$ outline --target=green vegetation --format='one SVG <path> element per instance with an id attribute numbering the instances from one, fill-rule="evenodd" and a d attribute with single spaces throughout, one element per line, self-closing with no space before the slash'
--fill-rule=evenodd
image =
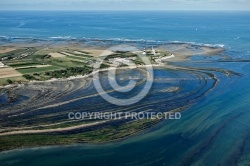
<path id="1" fill-rule="evenodd" d="M 49 55 L 37 55 L 33 56 L 34 60 L 35 58 L 42 59 L 46 59 L 52 57 Z"/>
<path id="2" fill-rule="evenodd" d="M 90 55 L 92 53 L 83 51 L 78 51 L 78 54 L 74 52 L 75 50 L 71 50 L 57 49 L 47 50 L 43 48 L 39 49 L 40 48 L 20 48 L 1 55 L 0 57 L 5 57 L 4 62 L 7 65 L 14 68 L 18 71 L 23 74 L 23 79 L 21 82 L 29 80 L 38 80 L 42 81 L 47 80 L 53 78 L 66 78 L 72 76 L 89 74 L 92 70 L 91 64 L 94 63 L 95 59 L 94 57 Z M 73 56 L 66 55 L 66 57 L 55 58 L 48 55 L 51 52 L 64 52 L 72 55 Z M 0 82 L 0 85 L 4 85 L 13 84 L 19 82 L 19 80 L 13 80 L 12 78 L 8 80 L 3 78 Z M 38 66 L 39 65 L 48 65 L 46 66 Z"/>
<path id="3" fill-rule="evenodd" d="M 34 54 L 34 52 L 38 49 L 34 48 L 22 48 L 12 51 L 2 54 L 0 54 L 1 59 L 2 58 L 5 58 L 6 60 L 11 59 L 21 59 L 25 58 Z"/>
<path id="4" fill-rule="evenodd" d="M 82 51 L 76 51 L 82 54 L 78 54 L 74 52 L 64 51 L 67 53 L 69 53 L 67 54 L 63 53 L 64 52 L 59 52 L 64 55 L 69 56 L 69 55 L 67 55 L 70 54 L 71 55 L 74 56 L 83 57 L 87 58 L 91 58 L 93 56 L 89 55 L 91 53 Z"/>
<path id="5" fill-rule="evenodd" d="M 14 83 L 13 82 L 11 79 L 7 79 L 7 83 L 10 84 Z"/>
<path id="6" fill-rule="evenodd" d="M 143 63 L 141 59 L 137 59 L 133 61 L 135 62 L 134 63 L 137 65 L 143 65 L 144 63 L 144 61 Z"/>
<path id="7" fill-rule="evenodd" d="M 29 63 L 19 63 L 9 64 L 9 66 L 17 68 L 17 67 L 21 67 L 30 66 L 41 65 L 39 63 L 35 63 L 29 62 L 31 63 L 27 62 Z"/>
<path id="8" fill-rule="evenodd" d="M 62 78 L 65 77 L 63 78 L 67 77 L 65 78 L 72 76 L 78 75 L 82 75 L 89 74 L 92 70 L 91 68 L 87 67 L 73 67 L 69 68 L 55 71 L 47 72 L 44 74 L 53 78 Z"/>
<path id="9" fill-rule="evenodd" d="M 98 59 L 98 57 L 93 57 L 91 52 L 75 50 L 60 48 L 36 48 L 30 47 L 28 48 L 19 48 L 13 51 L 6 53 L 0 55 L 0 57 L 5 57 L 4 63 L 9 66 L 14 68 L 21 73 L 24 74 L 23 79 L 24 81 L 31 80 L 42 80 L 40 81 L 47 80 L 53 78 L 66 78 L 72 76 L 89 74 L 92 70 L 93 65 Z M 100 67 L 102 69 L 110 67 L 109 59 L 118 57 L 123 58 L 133 58 L 133 62 L 138 65 L 142 65 L 144 64 L 140 58 L 138 58 L 136 54 L 126 51 L 117 51 L 108 57 Z M 12 84 L 17 82 L 16 80 L 12 80 L 2 79 L 0 85 Z M 66 55 L 66 57 L 62 57 L 56 58 L 49 55 L 52 52 L 57 52 Z M 39 65 L 48 65 L 46 66 L 38 66 Z"/>
<path id="10" fill-rule="evenodd" d="M 119 126 L 111 126 L 104 128 L 100 128 L 96 130 L 89 131 L 83 132 L 76 134 L 72 134 L 68 133 L 62 134 L 55 133 L 51 134 L 26 134 L 20 135 L 4 136 L 0 136 L 0 151 L 18 148 L 21 147 L 32 147 L 36 146 L 57 145 L 61 145 L 79 143 L 100 143 L 109 142 L 122 139 L 151 127 L 159 122 L 159 120 L 148 120 L 144 119 L 146 120 L 142 120 L 123 124 Z"/>
<path id="11" fill-rule="evenodd" d="M 28 50 L 24 48 L 20 49 L 19 49 L 12 51 L 6 53 L 0 54 L 0 57 L 15 57 L 19 54 L 20 54 L 24 53 Z"/>
<path id="12" fill-rule="evenodd" d="M 35 80 L 35 77 L 31 75 L 26 74 L 22 76 L 28 80 Z"/>
<path id="13" fill-rule="evenodd" d="M 83 61 L 87 59 L 76 56 L 67 56 L 67 58 L 79 60 Z"/>
<path id="14" fill-rule="evenodd" d="M 79 52 L 85 54 L 93 54 L 91 52 L 83 51 L 76 50 Z"/>
<path id="15" fill-rule="evenodd" d="M 119 54 L 129 53 L 129 51 L 114 51 Z"/>
<path id="16" fill-rule="evenodd" d="M 105 64 L 101 64 L 100 69 L 102 69 L 110 67 L 110 65 Z"/>
<path id="17" fill-rule="evenodd" d="M 23 77 L 19 76 L 16 77 L 6 78 L 1 78 L 0 81 L 0 86 L 9 85 L 10 84 L 14 84 L 19 83 L 17 84 L 23 83 L 28 81 Z"/>
<path id="18" fill-rule="evenodd" d="M 118 54 L 117 52 L 108 56 L 108 59 L 113 58 L 118 58 L 116 57 L 124 58 L 133 57 L 137 57 L 137 55 L 133 53 L 129 52 L 122 52 L 120 50 Z"/>
<path id="19" fill-rule="evenodd" d="M 38 62 L 43 63 L 59 67 L 60 68 L 78 67 L 81 67 L 85 65 L 83 64 L 85 63 L 81 62 L 67 58 L 51 58 L 42 60 L 40 59 L 36 61 Z"/>
<path id="20" fill-rule="evenodd" d="M 55 66 L 49 66 L 47 67 L 38 67 L 40 68 L 32 67 L 19 69 L 17 70 L 23 74 L 32 73 L 43 72 L 55 70 L 57 70 L 61 69 Z"/>

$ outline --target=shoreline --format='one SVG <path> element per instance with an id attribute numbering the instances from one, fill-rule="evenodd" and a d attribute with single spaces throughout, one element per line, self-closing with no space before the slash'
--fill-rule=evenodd
<path id="1" fill-rule="evenodd" d="M 62 60 L 65 61 L 65 65 L 70 62 L 71 63 L 79 63 L 83 64 L 87 61 L 91 59 L 98 60 L 99 56 L 106 51 L 109 56 L 116 53 L 110 50 L 108 46 L 82 46 L 81 43 L 72 44 L 72 43 L 54 45 L 33 45 L 28 44 L 24 45 L 14 44 L 11 46 L 0 46 L 0 52 L 2 48 L 4 50 L 8 49 L 13 50 L 15 52 L 24 48 L 29 48 L 34 50 L 33 54 L 42 55 L 47 55 L 51 56 L 52 60 L 57 63 Z M 167 53 L 170 55 L 164 57 L 160 56 L 158 59 L 154 59 L 155 61 L 152 65 L 153 67 L 159 65 L 166 65 L 165 61 L 166 62 L 177 62 L 189 60 L 190 57 L 202 54 L 204 56 L 213 56 L 213 54 L 222 53 L 225 49 L 222 47 L 217 47 L 203 46 L 193 45 L 187 42 L 188 43 L 175 43 L 162 45 L 158 45 L 156 48 L 162 55 Z M 52 70 L 66 69 L 66 67 L 59 64 L 55 66 L 55 64 L 45 61 L 29 60 L 25 60 L 29 63 L 37 63 L 36 66 L 31 65 L 12 67 L 12 63 L 8 61 L 6 67 L 0 68 L 0 78 L 2 72 L 2 77 L 1 79 L 5 80 L 5 83 L 1 83 L 0 88 L 5 88 L 10 87 L 16 85 L 7 84 L 6 82 L 9 78 L 13 78 L 14 80 L 19 77 L 23 77 L 22 71 L 29 69 L 31 72 L 33 68 L 44 70 L 47 68 L 55 68 Z M 84 78 L 93 75 L 92 73 L 85 76 L 80 75 L 72 76 L 65 78 L 50 78 L 49 80 L 43 79 L 38 78 L 39 82 L 48 81 L 60 80 L 64 81 L 70 80 L 76 78 Z M 90 52 L 90 54 L 86 54 L 89 58 L 79 56 L 84 52 Z M 7 72 L 12 73 L 13 77 L 7 77 L 3 74 Z M 24 82 L 37 82 L 36 80 L 28 81 L 27 78 Z M 18 63 L 14 64 L 14 65 L 18 65 L 22 60 L 21 58 Z M 132 51 L 127 51 L 133 54 L 137 54 Z M 2 58 L 5 54 L 9 54 L 7 53 L 0 55 Z M 69 49 L 72 53 L 68 54 Z M 55 53 L 57 56 L 53 57 Z M 30 54 L 31 58 L 34 56 Z M 35 73 L 30 72 L 31 75 Z M 18 61 L 17 59 L 12 61 Z M 135 67 L 141 67 L 136 65 Z M 4 64 L 6 62 L 3 60 Z M 113 64 L 108 64 L 111 66 Z M 123 46 L 126 48 L 126 45 Z M 9 66 L 8 63 L 11 63 Z M 172 46 L 174 49 L 173 51 Z"/>
<path id="2" fill-rule="evenodd" d="M 102 108 L 105 103 L 98 97 L 98 93 L 89 93 L 83 94 L 79 92 L 86 83 L 79 83 L 78 79 L 89 79 L 97 73 L 114 70 L 140 69 L 149 66 L 157 68 L 166 68 L 177 72 L 171 76 L 174 78 L 176 77 L 185 82 L 185 78 L 177 76 L 182 73 L 189 75 L 201 81 L 195 85 L 208 92 L 215 87 L 210 86 L 204 75 L 210 78 L 212 76 L 197 70 L 199 74 L 192 72 L 194 69 L 166 64 L 169 62 L 192 61 L 186 58 L 192 55 L 196 55 L 195 51 L 186 52 L 187 49 L 193 48 L 193 46 L 182 44 L 178 44 L 177 50 L 171 51 L 167 48 L 156 48 L 160 52 L 151 56 L 149 52 L 149 56 L 160 60 L 155 62 L 151 65 L 144 65 L 135 58 L 136 65 L 123 67 L 115 67 L 110 63 L 109 67 L 96 70 L 86 70 L 91 73 L 84 75 L 71 76 L 67 78 L 53 78 L 43 81 L 28 81 L 27 83 L 1 86 L 2 89 L 9 89 L 13 88 L 13 94 L 18 91 L 17 95 L 23 92 L 28 92 L 27 97 L 27 101 L 21 101 L 21 103 L 13 106 L 10 111 L 7 106 L 1 113 L 8 120 L 2 124 L 6 126 L 0 134 L 0 139 L 2 142 L 3 148 L 10 149 L 17 147 L 26 147 L 58 145 L 71 145 L 77 143 L 95 144 L 112 142 L 121 140 L 147 130 L 155 125 L 159 124 L 159 120 L 146 119 L 133 121 L 127 120 L 112 121 L 88 121 L 70 121 L 68 124 L 64 123 L 57 125 L 53 123 L 64 122 L 68 120 L 66 116 L 67 111 L 81 108 L 86 111 L 95 111 Z M 197 88 L 188 93 L 184 93 L 180 103 L 163 111 L 170 112 L 174 109 L 181 111 L 190 104 L 188 100 L 189 96 L 197 95 L 196 100 L 207 93 L 198 94 L 202 91 Z M 88 48 L 81 48 L 79 53 L 76 49 L 71 49 L 71 55 L 68 50 L 56 48 L 55 50 L 60 53 L 65 51 L 67 58 L 71 58 L 72 53 L 76 54 L 81 53 L 88 61 L 98 57 L 103 50 L 97 50 L 94 55 L 89 56 L 89 53 L 84 52 Z M 213 53 L 222 51 L 225 49 L 208 48 L 208 51 L 201 48 L 196 49 L 203 52 L 205 56 L 213 56 Z M 158 101 L 149 101 L 144 104 L 146 108 L 152 104 L 166 100 L 165 91 L 160 89 L 162 99 Z M 176 90 L 166 92 L 182 94 L 182 89 L 175 85 L 179 82 L 173 81 L 173 85 L 166 88 L 178 87 Z M 114 53 L 122 58 L 131 56 L 132 51 L 123 52 L 121 51 Z M 140 108 L 119 108 L 115 111 L 136 111 Z M 56 63 L 59 59 L 59 67 L 64 57 L 60 58 L 48 58 L 46 62 L 52 59 Z M 25 85 L 34 85 L 39 82 L 42 86 L 29 86 L 19 89 L 14 87 L 21 87 Z M 17 121 L 17 129 L 12 130 L 11 125 L 13 121 Z M 48 87 L 44 88 L 46 82 L 59 82 Z M 84 102 L 89 100 L 98 102 L 93 106 Z M 45 49 L 45 53 L 54 51 L 53 48 Z M 174 95 L 170 100 L 178 100 L 178 95 Z M 17 138 L 23 142 L 10 143 Z M 204 80 L 206 87 L 201 86 Z M 51 134 L 54 134 L 54 138 L 50 138 Z M 30 116 L 34 113 L 37 117 Z M 22 122 L 18 123 L 21 116 Z M 110 108 L 108 104 L 104 108 Z M 89 107 L 81 107 L 82 104 Z M 25 127 L 30 127 L 29 129 L 25 130 Z M 143 111 L 150 111 L 149 108 Z M 57 96 L 52 96 L 54 92 Z M 27 103 L 32 105 L 27 107 Z M 51 126 L 46 127 L 47 123 Z M 42 140 L 38 142 L 33 140 Z M 171 53 L 176 55 L 170 56 Z M 71 82 L 69 80 L 77 80 Z M 93 92 L 94 89 L 89 89 Z M 98 100 L 102 101 L 99 104 Z M 169 56 L 171 58 L 165 58 Z M 77 95 L 71 95 L 76 93 Z M 65 98 L 61 100 L 64 96 Z M 64 110 L 64 105 L 66 106 Z"/>
<path id="3" fill-rule="evenodd" d="M 87 78 L 91 77 L 98 72 L 103 72 L 113 70 L 131 69 L 142 68 L 147 67 L 145 66 L 158 67 L 163 67 L 166 65 L 160 64 L 156 64 L 154 65 L 140 65 L 134 66 L 122 67 L 118 67 L 116 68 L 112 67 L 104 69 L 98 70 L 99 71 L 94 71 L 91 73 L 87 75 L 83 75 L 73 76 L 66 78 L 52 78 L 48 80 L 43 81 L 39 81 L 35 80 L 29 81 L 27 83 L 17 84 L 12 84 L 8 85 L 0 86 L 0 88 L 8 88 L 19 87 L 27 84 L 40 83 L 52 82 L 63 81 L 61 82 L 66 81 L 68 81 L 78 79 Z"/>
<path id="4" fill-rule="evenodd" d="M 90 47 L 101 47 L 97 43 L 100 42 L 106 42 L 107 45 L 110 45 L 111 42 L 116 42 L 116 44 L 128 44 L 132 42 L 135 42 L 139 44 L 142 43 L 148 43 L 152 44 L 153 43 L 157 45 L 168 44 L 183 44 L 194 45 L 203 47 L 218 48 L 225 48 L 225 44 L 215 43 L 204 43 L 188 41 L 162 40 L 137 39 L 127 38 L 107 38 L 109 39 L 103 38 L 94 38 L 82 37 L 64 36 L 40 37 L 36 37 L 8 36 L 2 35 L 1 37 L 0 35 L 0 39 L 5 39 L 5 43 L 4 41 L 0 46 L 10 46 L 17 45 L 21 46 L 26 45 L 30 46 L 35 45 L 30 43 L 30 41 L 35 42 L 36 46 L 52 45 L 56 43 L 60 43 L 60 45 L 84 45 Z M 93 45 L 94 43 L 88 44 L 88 42 L 98 42 L 94 44 L 97 45 Z M 8 40 L 12 41 L 10 42 L 6 41 Z M 106 45 L 102 45 L 103 48 Z M 57 46 L 59 45 L 55 45 L 53 46 Z"/>

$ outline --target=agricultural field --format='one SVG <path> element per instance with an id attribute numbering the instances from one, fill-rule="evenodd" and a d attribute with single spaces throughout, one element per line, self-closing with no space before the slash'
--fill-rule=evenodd
<path id="1" fill-rule="evenodd" d="M 46 64 L 46 67 L 31 67 L 18 69 L 19 72 L 23 74 L 24 74 L 39 73 L 49 71 L 59 70 L 61 68 L 59 68 L 55 66 L 47 66 Z"/>
<path id="2" fill-rule="evenodd" d="M 140 58 L 138 57 L 136 52 L 122 51 L 114 51 L 93 49 L 91 50 L 84 50 L 72 48 L 65 47 L 54 47 L 50 48 L 44 47 L 5 47 L 0 49 L 0 54 L 1 62 L 4 66 L 0 70 L 0 79 L 9 78 L 7 82 L 7 80 L 0 82 L 0 86 L 9 83 L 15 83 L 19 82 L 12 78 L 15 77 L 23 77 L 23 80 L 27 81 L 30 80 L 44 81 L 53 78 L 66 78 L 72 76 L 89 74 L 93 71 L 93 67 L 96 62 L 100 61 L 100 55 L 109 55 L 104 61 L 101 67 L 102 69 L 107 68 L 111 66 L 117 66 L 117 64 L 113 61 L 115 58 L 127 60 L 133 62 L 132 64 L 140 65 L 144 64 Z M 159 57 L 163 57 L 167 56 L 167 52 L 160 52 L 153 56 L 149 50 L 145 56 L 151 57 L 152 65 L 156 63 L 155 59 Z M 122 64 L 118 64 L 118 66 L 123 66 Z"/>
<path id="3" fill-rule="evenodd" d="M 84 75 L 90 73 L 92 70 L 92 63 L 96 62 L 96 57 L 93 57 L 91 52 L 73 49 L 64 48 L 41 48 L 37 47 L 13 48 L 3 47 L 5 48 L 0 48 L 0 57 L 1 63 L 5 64 L 4 68 L 0 68 L 0 79 L 1 77 L 0 85 L 4 85 L 8 84 L 17 83 L 21 81 L 36 80 L 40 81 L 47 80 L 53 78 L 64 78 L 76 75 Z"/>
<path id="4" fill-rule="evenodd" d="M 27 47 L 29 48 L 24 48 L 12 49 L 14 50 L 9 52 L 3 53 L 0 54 L 0 58 L 3 60 L 19 59 L 23 59 L 34 54 L 37 50 L 37 48 L 31 48 Z"/>
<path id="5" fill-rule="evenodd" d="M 14 69 L 10 67 L 3 67 L 5 68 L 0 68 L 0 79 L 3 78 L 12 77 L 21 76 L 23 75 Z"/>

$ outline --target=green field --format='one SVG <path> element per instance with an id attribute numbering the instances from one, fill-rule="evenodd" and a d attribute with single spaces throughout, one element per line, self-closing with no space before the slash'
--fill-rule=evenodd
<path id="1" fill-rule="evenodd" d="M 19 69 L 17 70 L 23 74 L 36 73 L 37 73 L 49 71 L 58 70 L 61 68 L 54 66 L 50 66 L 46 67 L 34 68 L 36 67 L 32 68 L 29 68 Z"/>
<path id="2" fill-rule="evenodd" d="M 35 48 L 22 48 L 12 51 L 6 53 L 0 54 L 0 58 L 3 57 L 7 57 L 11 59 L 13 58 L 18 59 L 24 59 L 28 58 L 33 55 L 36 50 L 37 52 L 37 49 Z"/>
<path id="3" fill-rule="evenodd" d="M 29 66 L 33 66 L 40 65 L 39 63 L 28 62 L 26 63 L 21 63 L 7 64 L 10 66 L 14 68 L 23 67 Z"/>
<path id="4" fill-rule="evenodd" d="M 80 67 L 84 65 L 83 63 L 78 61 L 79 62 L 70 59 L 68 58 L 59 58 L 61 59 L 53 58 L 48 58 L 50 59 L 46 59 L 42 61 L 40 61 L 46 64 L 48 64 L 62 68 L 76 67 Z"/>
<path id="5" fill-rule="evenodd" d="M 6 53 L 0 54 L 0 57 L 7 57 L 8 56 L 15 57 L 21 54 L 26 52 L 28 50 L 24 48 L 20 49 L 19 49 L 12 51 Z"/>
<path id="6" fill-rule="evenodd" d="M 25 81 L 32 80 L 37 80 L 42 81 L 47 80 L 53 78 L 66 78 L 72 76 L 79 75 L 83 75 L 91 73 L 93 69 L 92 68 L 93 64 L 97 61 L 97 58 L 92 56 L 90 52 L 76 50 L 65 48 L 53 48 L 27 47 L 19 48 L 21 47 L 15 49 L 16 50 L 1 54 L 0 53 L 0 57 L 7 57 L 3 61 L 3 63 L 13 68 L 23 74 L 23 76 L 18 78 L 19 79 L 11 78 L 1 79 L 0 85 L 4 85 L 20 83 Z M 57 52 L 66 55 L 65 57 L 56 58 L 48 55 L 52 52 Z M 129 53 L 124 53 L 123 57 L 128 56 L 133 56 Z M 101 66 L 106 68 L 110 66 L 106 63 Z M 49 66 L 35 67 L 38 65 L 51 65 Z M 121 53 L 117 55 L 113 57 L 121 55 Z M 67 54 L 72 54 L 68 56 Z"/>
<path id="7" fill-rule="evenodd" d="M 84 61 L 87 59 L 85 58 L 83 58 L 79 56 L 67 56 L 67 58 L 72 59 L 74 59 Z"/>

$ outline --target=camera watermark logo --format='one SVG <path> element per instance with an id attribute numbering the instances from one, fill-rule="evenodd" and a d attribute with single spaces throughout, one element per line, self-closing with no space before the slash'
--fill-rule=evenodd
<path id="1" fill-rule="evenodd" d="M 116 45 L 118 46 L 111 47 L 107 50 L 102 53 L 99 57 L 99 62 L 94 64 L 93 81 L 94 85 L 97 91 L 101 97 L 110 103 L 115 104 L 113 105 L 124 106 L 131 105 L 136 103 L 143 99 L 149 92 L 152 86 L 154 77 L 153 68 L 150 59 L 145 55 L 144 55 L 140 52 L 134 52 L 134 53 L 143 63 L 143 65 L 139 66 L 136 65 L 133 60 L 128 60 L 125 58 L 116 58 L 114 63 L 117 63 L 117 61 L 125 66 L 126 64 L 126 67 L 121 67 L 118 65 L 111 65 L 113 66 L 106 69 L 101 69 L 101 67 L 104 63 L 105 59 L 109 59 L 107 58 L 113 54 L 110 54 L 110 50 L 118 50 L 125 47 L 129 47 L 130 50 L 138 50 L 136 47 L 124 45 Z M 125 86 L 121 86 L 117 83 L 116 78 L 116 70 L 119 69 L 131 69 L 136 67 L 143 67 L 146 69 L 147 77 L 143 80 L 145 80 L 145 84 L 141 91 L 136 95 L 130 98 L 126 99 L 122 99 L 114 97 L 108 94 L 108 92 L 104 90 L 102 86 L 100 81 L 100 77 L 99 73 L 103 71 L 107 71 L 108 75 L 108 81 L 113 90 L 117 92 L 126 93 L 130 92 L 137 86 L 137 82 L 133 80 L 129 80 L 129 83 Z"/>

